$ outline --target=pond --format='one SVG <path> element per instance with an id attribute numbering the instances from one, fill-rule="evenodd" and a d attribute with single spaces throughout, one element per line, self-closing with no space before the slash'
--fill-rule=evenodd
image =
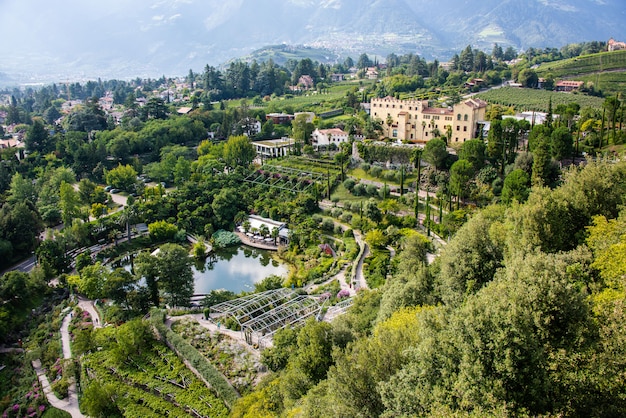
<path id="1" fill-rule="evenodd" d="M 209 256 L 204 264 L 199 266 L 195 262 L 193 267 L 195 290 L 195 294 L 207 294 L 212 290 L 223 289 L 232 291 L 236 293 L 254 290 L 254 284 L 271 275 L 276 275 L 286 277 L 288 270 L 287 266 L 273 259 L 270 251 L 262 250 L 244 246 L 240 246 L 216 251 Z"/>
<path id="2" fill-rule="evenodd" d="M 207 294 L 214 290 L 227 290 L 237 293 L 244 291 L 254 291 L 254 285 L 272 274 L 286 278 L 289 268 L 272 257 L 272 252 L 241 245 L 241 246 L 213 251 L 206 260 L 192 262 L 192 268 L 194 279 L 194 294 Z M 125 259 L 115 266 L 122 267 L 130 272 L 132 268 L 129 259 Z M 142 280 L 138 283 L 142 286 L 146 283 Z"/>

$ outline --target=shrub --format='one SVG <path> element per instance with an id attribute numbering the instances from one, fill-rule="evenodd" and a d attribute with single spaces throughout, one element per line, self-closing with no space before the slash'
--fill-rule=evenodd
<path id="1" fill-rule="evenodd" d="M 343 183 L 343 185 L 348 191 L 352 192 L 352 191 L 356 184 L 355 180 L 351 178 L 347 178 Z"/>
<path id="2" fill-rule="evenodd" d="M 353 195 L 358 196 L 362 196 L 366 195 L 367 191 L 366 187 L 364 184 L 360 183 L 358 184 L 356 184 L 352 191 Z"/>
<path id="3" fill-rule="evenodd" d="M 373 166 L 369 171 L 369 174 L 375 177 L 380 177 L 382 173 L 382 168 L 377 166 Z"/>
<path id="4" fill-rule="evenodd" d="M 178 229 L 176 225 L 169 223 L 165 221 L 158 221 L 148 225 L 149 235 L 153 241 L 158 242 L 162 242 L 166 241 L 171 240 L 177 235 Z"/>
<path id="5" fill-rule="evenodd" d="M 68 392 L 69 384 L 68 380 L 65 377 L 52 383 L 51 387 L 56 396 L 60 399 L 64 399 L 68 396 Z"/>
<path id="6" fill-rule="evenodd" d="M 378 190 L 376 186 L 372 184 L 368 184 L 366 187 L 366 194 L 370 196 L 372 196 L 376 195 Z"/>
<path id="7" fill-rule="evenodd" d="M 335 218 L 340 218 L 340 217 L 343 213 L 343 212 L 340 208 L 336 208 L 331 211 L 331 216 Z"/>
<path id="8" fill-rule="evenodd" d="M 322 222 L 321 226 L 322 230 L 331 232 L 332 231 L 334 230 L 334 223 L 332 219 L 326 219 Z"/>
<path id="9" fill-rule="evenodd" d="M 217 247 L 221 248 L 225 248 L 229 246 L 239 245 L 241 242 L 240 238 L 234 233 L 229 231 L 222 230 L 218 230 L 213 234 L 212 238 L 213 242 Z"/>

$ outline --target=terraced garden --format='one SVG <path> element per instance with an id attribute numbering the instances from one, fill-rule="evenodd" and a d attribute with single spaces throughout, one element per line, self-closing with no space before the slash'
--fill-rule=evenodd
<path id="1" fill-rule="evenodd" d="M 121 361 L 116 361 L 116 356 L 107 350 L 95 352 L 85 357 L 83 361 L 84 382 L 96 386 L 97 390 L 114 390 L 116 405 L 126 417 L 162 417 L 164 411 L 169 411 L 169 416 L 224 417 L 228 416 L 228 410 L 224 402 L 207 389 L 203 382 L 187 369 L 174 353 L 161 343 L 155 342 L 150 349 L 128 357 Z"/>

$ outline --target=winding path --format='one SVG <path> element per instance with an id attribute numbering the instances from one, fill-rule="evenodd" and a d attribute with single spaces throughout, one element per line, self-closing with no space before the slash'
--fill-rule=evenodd
<path id="1" fill-rule="evenodd" d="M 44 392 L 49 403 L 56 408 L 63 410 L 71 414 L 72 418 L 82 418 L 86 416 L 80 412 L 75 382 L 71 384 L 68 389 L 68 397 L 65 399 L 59 399 L 53 392 L 49 381 L 39 359 L 32 360 L 33 367 L 44 390 Z M 62 323 L 60 331 L 62 343 L 63 358 L 68 359 L 72 358 L 71 347 L 71 341 L 69 333 L 69 327 L 72 317 L 72 310 L 62 312 L 66 313 Z M 98 313 L 93 304 L 93 301 L 79 297 L 78 306 L 85 311 L 89 312 L 92 318 L 94 327 L 99 329 L 102 325 Z"/>

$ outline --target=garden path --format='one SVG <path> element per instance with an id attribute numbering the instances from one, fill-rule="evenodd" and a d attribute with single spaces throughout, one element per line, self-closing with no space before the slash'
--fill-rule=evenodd
<path id="1" fill-rule="evenodd" d="M 81 418 L 86 417 L 79 411 L 78 402 L 74 383 L 68 390 L 68 398 L 60 400 L 53 392 L 47 377 L 39 359 L 37 359 L 32 361 L 33 367 L 43 388 L 44 392 L 49 403 L 54 407 L 70 413 L 73 418 Z"/>
<path id="2" fill-rule="evenodd" d="M 59 399 L 53 392 L 49 381 L 39 359 L 37 359 L 32 362 L 33 367 L 44 390 L 44 392 L 49 403 L 56 408 L 63 410 L 71 414 L 72 418 L 79 418 L 86 417 L 80 412 L 77 393 L 75 382 L 71 384 L 68 389 L 68 395 L 66 399 Z M 66 314 L 62 322 L 60 331 L 62 343 L 63 356 L 65 360 L 72 358 L 71 347 L 71 341 L 69 331 L 69 327 L 72 317 L 72 310 L 65 311 Z M 93 301 L 79 297 L 78 300 L 78 306 L 85 311 L 89 312 L 94 327 L 98 328 L 102 327 L 99 315 L 93 304 Z"/>
<path id="3" fill-rule="evenodd" d="M 49 381 L 39 359 L 35 359 L 32 363 L 34 369 L 42 386 L 47 399 L 50 404 L 56 408 L 63 410 L 71 414 L 72 418 L 80 418 L 85 416 L 79 410 L 78 398 L 75 383 L 71 384 L 68 389 L 68 395 L 66 399 L 59 399 L 53 392 Z M 67 359 L 71 358 L 71 354 L 69 330 L 69 324 L 71 320 L 71 309 L 64 317 L 60 331 L 62 341 L 63 357 Z"/>

